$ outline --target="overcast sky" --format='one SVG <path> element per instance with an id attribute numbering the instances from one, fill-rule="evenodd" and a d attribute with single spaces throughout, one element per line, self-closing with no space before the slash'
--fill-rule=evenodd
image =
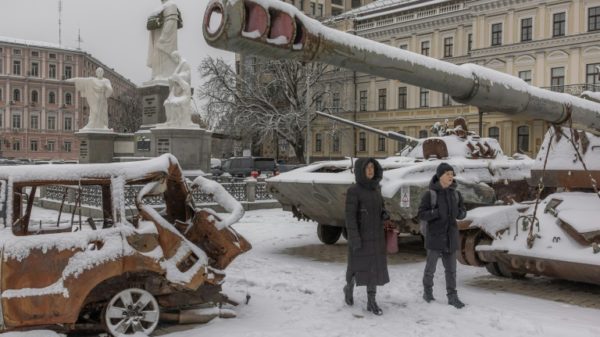
<path id="1" fill-rule="evenodd" d="M 77 48 L 77 33 L 80 28 L 82 40 L 81 49 L 88 52 L 105 64 L 139 85 L 150 79 L 151 70 L 145 66 L 148 47 L 148 33 L 145 27 L 146 19 L 153 10 L 160 6 L 161 0 L 62 0 L 62 46 Z M 58 44 L 58 0 L 0 0 L 0 35 L 15 38 L 49 42 Z M 203 13 L 209 0 L 174 0 L 182 14 L 184 26 L 179 32 L 178 39 L 179 49 L 182 55 L 190 64 L 193 70 L 192 86 L 197 87 L 199 82 L 198 66 L 202 58 L 208 55 L 219 56 L 233 63 L 234 54 L 212 48 L 205 43 L 202 32 Z"/>

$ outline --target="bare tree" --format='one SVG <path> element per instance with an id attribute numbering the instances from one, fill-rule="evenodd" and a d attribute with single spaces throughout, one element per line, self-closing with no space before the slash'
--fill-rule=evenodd
<path id="1" fill-rule="evenodd" d="M 305 163 L 305 140 L 307 123 L 315 119 L 314 109 L 321 109 L 324 98 L 327 94 L 325 86 L 321 80 L 328 68 L 323 64 L 281 60 L 270 61 L 253 58 L 245 58 L 237 71 L 220 59 L 206 57 L 198 68 L 205 81 L 199 90 L 199 98 L 205 102 L 204 118 L 212 129 L 238 136 L 258 135 L 258 143 L 270 142 L 275 138 L 284 139 L 293 147 L 298 162 Z"/>

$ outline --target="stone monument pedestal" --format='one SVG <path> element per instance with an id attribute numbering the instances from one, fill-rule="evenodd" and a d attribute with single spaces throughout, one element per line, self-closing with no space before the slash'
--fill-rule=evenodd
<path id="1" fill-rule="evenodd" d="M 210 173 L 211 143 L 212 133 L 206 130 L 198 128 L 154 128 L 150 130 L 152 138 L 150 154 L 151 153 L 155 156 L 159 156 L 165 153 L 171 153 L 177 158 L 181 167 L 186 170 L 200 169 L 206 173 Z"/>
<path id="2" fill-rule="evenodd" d="M 118 135 L 111 130 L 93 131 L 84 129 L 74 133 L 79 140 L 80 144 L 79 163 L 109 163 L 113 161 L 114 149 L 114 142 Z"/>
<path id="3" fill-rule="evenodd" d="M 154 127 L 157 124 L 164 123 L 166 120 L 165 108 L 163 104 L 169 95 L 169 89 L 168 84 L 156 84 L 152 83 L 145 83 L 143 87 L 139 88 L 139 93 L 141 98 L 142 114 L 142 124 L 139 130 L 147 130 Z"/>

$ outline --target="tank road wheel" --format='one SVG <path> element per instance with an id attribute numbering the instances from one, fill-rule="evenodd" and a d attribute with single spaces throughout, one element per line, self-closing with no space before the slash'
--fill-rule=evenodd
<path id="1" fill-rule="evenodd" d="M 160 313 L 158 303 L 154 296 L 146 290 L 135 288 L 128 288 L 114 295 L 106 306 L 103 319 L 107 332 L 114 336 L 122 336 L 133 335 L 140 332 L 146 335 L 150 335 L 158 325 Z"/>
<path id="2" fill-rule="evenodd" d="M 331 245 L 336 243 L 339 239 L 342 233 L 342 227 L 332 226 L 330 225 L 318 224 L 317 233 L 320 241 L 325 244 Z"/>
<path id="3" fill-rule="evenodd" d="M 490 263 L 486 263 L 485 266 L 486 270 L 491 274 L 498 277 L 503 277 L 503 276 L 500 271 L 497 263 L 496 262 L 492 262 Z"/>

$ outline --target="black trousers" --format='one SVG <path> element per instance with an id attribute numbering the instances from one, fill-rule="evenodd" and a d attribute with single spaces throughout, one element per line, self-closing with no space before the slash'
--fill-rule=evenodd
<path id="1" fill-rule="evenodd" d="M 456 270 L 457 266 L 456 255 L 456 251 L 449 252 L 438 250 L 427 250 L 427 256 L 423 279 L 423 284 L 425 288 L 433 288 L 433 279 L 436 269 L 436 267 L 439 257 L 441 257 L 445 272 L 445 276 L 447 295 L 456 294 Z"/>

